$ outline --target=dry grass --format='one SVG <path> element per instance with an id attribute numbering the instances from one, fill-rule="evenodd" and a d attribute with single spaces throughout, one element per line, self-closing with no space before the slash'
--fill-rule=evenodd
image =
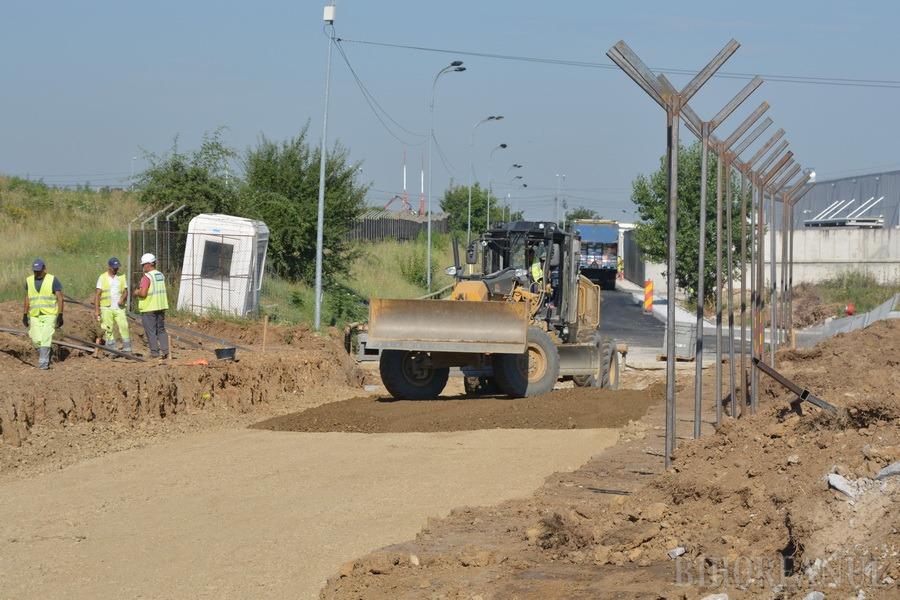
<path id="1" fill-rule="evenodd" d="M 105 267 L 106 260 L 113 254 L 125 258 L 127 237 L 126 231 L 127 222 L 141 210 L 134 195 L 119 191 L 99 192 L 59 190 L 49 188 L 41 184 L 18 179 L 0 177 L 0 234 L 4 242 L 0 245 L 0 301 L 21 297 L 24 278 L 30 273 L 30 262 L 37 257 L 44 258 L 49 270 L 59 276 L 67 293 L 82 298 L 93 291 L 97 276 Z"/>

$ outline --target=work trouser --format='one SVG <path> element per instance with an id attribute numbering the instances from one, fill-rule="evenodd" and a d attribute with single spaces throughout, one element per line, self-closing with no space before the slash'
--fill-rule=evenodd
<path id="1" fill-rule="evenodd" d="M 51 346 L 56 323 L 57 315 L 41 315 L 29 317 L 29 334 L 34 346 L 38 349 L 39 355 L 39 368 L 44 369 L 48 369 L 50 364 Z"/>
<path id="2" fill-rule="evenodd" d="M 146 312 L 141 314 L 141 322 L 147 336 L 147 340 L 150 350 L 151 357 L 169 356 L 169 344 L 168 335 L 165 328 L 165 310 Z"/>
<path id="3" fill-rule="evenodd" d="M 108 347 L 115 348 L 114 326 L 118 326 L 119 335 L 124 347 L 125 351 L 131 351 L 131 345 L 127 317 L 126 312 L 124 308 L 114 308 L 107 307 L 100 309 L 100 324 L 104 334 L 104 338 Z"/>

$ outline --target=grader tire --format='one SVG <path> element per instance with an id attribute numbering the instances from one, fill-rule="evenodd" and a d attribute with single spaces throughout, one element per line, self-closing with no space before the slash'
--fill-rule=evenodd
<path id="1" fill-rule="evenodd" d="M 573 382 L 576 387 L 595 387 L 611 389 L 617 389 L 619 381 L 619 366 L 617 356 L 616 344 L 608 338 L 598 342 L 599 349 L 599 353 L 602 363 L 598 375 L 587 375 L 573 376 Z"/>
<path id="2" fill-rule="evenodd" d="M 502 392 L 512 397 L 530 397 L 546 393 L 552 390 L 557 382 L 559 371 L 559 357 L 557 348 L 547 333 L 531 326 L 527 332 L 526 353 L 519 355 L 497 354 L 492 357 L 493 372 L 498 386 Z"/>
<path id="3" fill-rule="evenodd" d="M 382 381 L 390 394 L 396 399 L 409 400 L 424 400 L 437 398 L 446 385 L 449 375 L 449 367 L 433 368 L 422 365 L 424 357 L 421 353 L 399 350 L 383 350 L 381 354 L 379 368 Z"/>

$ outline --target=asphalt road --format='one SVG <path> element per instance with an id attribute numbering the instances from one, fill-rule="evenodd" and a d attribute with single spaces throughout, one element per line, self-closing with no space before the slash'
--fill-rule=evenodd
<path id="1" fill-rule="evenodd" d="M 628 292 L 616 290 L 603 290 L 602 294 L 601 315 L 601 324 L 599 330 L 604 337 L 610 337 L 618 341 L 625 342 L 630 346 L 653 348 L 662 348 L 665 328 L 664 324 L 654 316 L 644 314 L 641 306 L 635 302 L 633 296 Z"/>
<path id="2" fill-rule="evenodd" d="M 665 324 L 654 316 L 644 314 L 641 305 L 635 302 L 634 297 L 628 292 L 617 290 L 603 290 L 602 295 L 600 332 L 602 336 L 625 342 L 631 347 L 652 348 L 661 351 L 664 339 Z M 707 355 L 715 351 L 715 335 L 707 333 L 703 336 L 703 350 Z M 723 352 L 727 354 L 729 347 L 728 325 L 723 323 Z M 735 327 L 736 352 L 739 348 L 740 327 Z"/>

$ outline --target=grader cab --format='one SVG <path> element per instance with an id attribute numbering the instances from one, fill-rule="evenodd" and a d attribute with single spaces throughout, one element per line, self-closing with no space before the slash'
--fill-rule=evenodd
<path id="1" fill-rule="evenodd" d="M 559 379 L 571 379 L 579 386 L 616 387 L 618 378 L 617 346 L 610 340 L 601 340 L 597 334 L 600 321 L 600 288 L 579 273 L 580 241 L 576 233 L 560 230 L 554 222 L 503 222 L 466 248 L 466 266 L 461 265 L 458 248 L 454 242 L 455 264 L 446 270 L 456 281 L 446 298 L 413 300 L 371 299 L 367 348 L 380 349 L 380 372 L 384 385 L 396 399 L 427 399 L 437 397 L 445 387 L 451 366 L 463 369 L 467 394 L 498 392 L 514 397 L 528 397 L 551 391 Z"/>

